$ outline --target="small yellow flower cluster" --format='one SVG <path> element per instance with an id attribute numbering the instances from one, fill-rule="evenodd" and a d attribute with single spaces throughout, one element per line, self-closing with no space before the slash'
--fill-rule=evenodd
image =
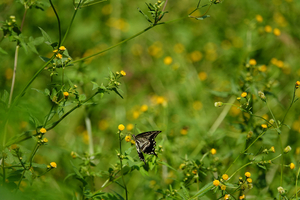
<path id="1" fill-rule="evenodd" d="M 39 132 L 43 134 L 44 134 L 48 131 L 44 128 L 41 128 Z"/>
<path id="2" fill-rule="evenodd" d="M 274 28 L 274 31 L 270 25 L 266 25 L 264 29 L 266 31 L 264 32 L 271 33 L 273 30 L 273 34 L 276 36 L 280 36 L 281 35 L 281 31 L 277 28 Z"/>
<path id="3" fill-rule="evenodd" d="M 181 135 L 187 135 L 188 131 L 188 129 L 189 128 L 185 127 L 181 129 L 180 132 Z"/>
<path id="4" fill-rule="evenodd" d="M 118 127 L 119 131 L 123 131 L 125 128 L 126 127 L 122 124 L 121 123 Z"/>
<path id="5" fill-rule="evenodd" d="M 227 181 L 229 177 L 227 174 L 223 174 L 222 177 L 223 180 Z"/>
<path id="6" fill-rule="evenodd" d="M 207 78 L 207 73 L 205 72 L 199 72 L 198 74 L 198 78 L 202 81 L 206 80 Z"/>
<path id="7" fill-rule="evenodd" d="M 211 152 L 212 155 L 215 155 L 217 153 L 216 149 L 212 148 L 210 152 Z"/>
<path id="8" fill-rule="evenodd" d="M 51 168 L 57 168 L 57 164 L 55 162 L 51 162 L 50 165 Z"/>
<path id="9" fill-rule="evenodd" d="M 300 81 L 296 81 L 295 86 L 296 89 L 298 89 L 300 85 Z"/>
<path id="10" fill-rule="evenodd" d="M 248 179 L 251 175 L 251 173 L 250 172 L 246 172 L 245 175 Z"/>
<path id="11" fill-rule="evenodd" d="M 268 128 L 267 124 L 263 124 L 260 126 L 264 129 L 267 129 Z"/>
<path id="12" fill-rule="evenodd" d="M 69 94 L 68 92 L 63 92 L 64 98 L 68 98 Z"/>
<path id="13" fill-rule="evenodd" d="M 289 169 L 294 169 L 295 168 L 295 164 L 294 163 L 290 163 L 289 167 L 291 168 Z"/>
<path id="14" fill-rule="evenodd" d="M 130 142 L 131 140 L 131 136 L 127 135 L 125 138 L 125 140 L 126 142 Z"/>
<path id="15" fill-rule="evenodd" d="M 126 72 L 122 70 L 121 69 L 120 73 L 122 76 L 126 76 Z"/>
<path id="16" fill-rule="evenodd" d="M 250 59 L 249 62 L 249 64 L 253 66 L 257 64 L 256 60 L 254 59 Z"/>
<path id="17" fill-rule="evenodd" d="M 263 17 L 260 15 L 256 15 L 256 21 L 260 23 L 263 21 Z"/>
<path id="18" fill-rule="evenodd" d="M 173 61 L 172 57 L 170 56 L 168 56 L 164 58 L 164 64 L 166 65 L 170 65 Z"/>
<path id="19" fill-rule="evenodd" d="M 247 96 L 247 92 L 243 92 L 241 95 L 241 97 L 245 98 Z"/>
<path id="20" fill-rule="evenodd" d="M 219 186 L 220 182 L 219 180 L 214 180 L 213 183 L 214 186 Z"/>
<path id="21" fill-rule="evenodd" d="M 275 58 L 272 58 L 270 62 L 272 62 L 270 63 L 280 68 L 283 68 L 284 66 L 284 62 Z"/>

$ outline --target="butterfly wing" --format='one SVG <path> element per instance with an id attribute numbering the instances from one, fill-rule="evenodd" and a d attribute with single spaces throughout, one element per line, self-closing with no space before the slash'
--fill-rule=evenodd
<path id="1" fill-rule="evenodd" d="M 136 136 L 134 136 L 134 138 L 136 145 L 137 150 L 140 160 L 144 162 L 146 164 L 142 151 L 143 152 L 147 154 L 152 154 L 156 156 L 158 155 L 155 152 L 156 141 L 155 140 L 156 136 L 162 131 L 148 131 L 150 132 L 145 132 L 140 134 Z"/>

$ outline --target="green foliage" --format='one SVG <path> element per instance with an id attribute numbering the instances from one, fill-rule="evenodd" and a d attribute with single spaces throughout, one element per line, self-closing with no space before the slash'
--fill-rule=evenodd
<path id="1" fill-rule="evenodd" d="M 172 2 L 168 1 L 147 2 L 125 1 L 81 0 L 52 2 L 44 0 L 34 1 L 21 0 L 16 3 L 9 0 L 0 4 L 1 33 L 0 48 L 1 73 L 0 104 L 1 151 L 0 158 L 0 188 L 1 198 L 8 199 L 166 199 L 298 199 L 298 189 L 300 144 L 298 140 L 300 129 L 299 106 L 299 49 L 296 44 L 299 40 L 299 29 L 297 24 L 300 2 L 291 0 L 261 1 L 225 1 L 213 0 Z M 138 157 L 132 135 L 151 130 L 162 130 L 156 139 L 157 144 L 155 152 L 159 156 L 145 155 L 146 166 Z M 145 28 L 145 18 L 149 24 Z"/>

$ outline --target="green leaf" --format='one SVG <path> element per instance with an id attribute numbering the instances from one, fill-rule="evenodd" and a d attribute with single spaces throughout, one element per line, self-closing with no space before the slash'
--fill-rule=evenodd
<path id="1" fill-rule="evenodd" d="M 120 94 L 116 88 L 111 89 L 123 99 L 122 95 Z"/>
<path id="2" fill-rule="evenodd" d="M 12 172 L 8 174 L 7 178 L 9 181 L 10 182 L 19 181 L 22 175 L 23 171 L 24 170 L 14 170 L 16 171 L 12 171 Z"/>
<path id="3" fill-rule="evenodd" d="M 0 47 L 0 53 L 8 55 L 6 54 L 8 54 L 5 50 Z"/>
<path id="4" fill-rule="evenodd" d="M 35 176 L 30 170 L 26 170 L 24 175 L 27 180 L 29 181 L 30 185 L 32 185 L 34 178 L 35 180 Z"/>
<path id="5" fill-rule="evenodd" d="M 206 15 L 202 17 L 195 17 L 195 19 L 199 20 L 203 20 L 210 17 L 210 15 Z"/>
<path id="6" fill-rule="evenodd" d="M 44 91 L 44 94 L 47 96 L 51 95 L 50 94 L 50 90 L 46 88 Z"/>
<path id="7" fill-rule="evenodd" d="M 211 182 L 207 184 L 203 187 L 197 192 L 196 193 L 192 198 L 193 199 L 197 198 L 198 197 L 204 196 L 205 194 L 206 193 L 210 191 L 214 186 L 212 182 Z"/>
<path id="8" fill-rule="evenodd" d="M 32 163 L 32 167 L 44 169 L 47 169 L 47 165 L 46 164 Z"/>
<path id="9" fill-rule="evenodd" d="M 86 100 L 86 95 L 85 94 L 81 94 L 79 97 L 79 101 L 83 101 Z"/>
<path id="10" fill-rule="evenodd" d="M 161 161 L 157 161 L 157 163 L 164 165 L 175 171 L 177 171 L 177 170 L 173 168 L 173 167 L 166 163 Z"/>
<path id="11" fill-rule="evenodd" d="M 50 59 L 46 57 L 42 56 L 38 56 L 45 62 L 48 62 Z"/>
<path id="12" fill-rule="evenodd" d="M 92 91 L 93 90 L 100 88 L 99 87 L 99 85 L 95 82 L 91 81 L 93 85 Z"/>
<path id="13" fill-rule="evenodd" d="M 53 44 L 52 43 L 50 36 L 40 27 L 37 27 L 40 29 L 45 40 L 45 43 L 49 45 Z"/>

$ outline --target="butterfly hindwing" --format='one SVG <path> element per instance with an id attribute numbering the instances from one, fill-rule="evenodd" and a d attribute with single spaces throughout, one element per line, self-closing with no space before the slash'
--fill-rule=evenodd
<path id="1" fill-rule="evenodd" d="M 157 155 L 155 152 L 156 141 L 155 140 L 156 136 L 162 131 L 148 131 L 150 132 L 146 132 L 139 134 L 136 136 L 133 135 L 133 137 L 136 143 L 136 148 L 139 155 L 140 160 L 144 162 L 146 164 L 143 154 L 143 153 L 150 154 L 157 156 Z"/>

